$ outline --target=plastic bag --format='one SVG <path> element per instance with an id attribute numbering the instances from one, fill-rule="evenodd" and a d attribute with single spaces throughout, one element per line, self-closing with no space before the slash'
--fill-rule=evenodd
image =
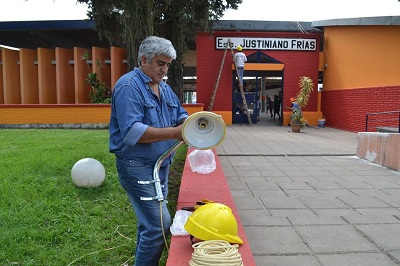
<path id="1" fill-rule="evenodd" d="M 170 227 L 170 231 L 173 236 L 180 236 L 189 235 L 189 234 L 184 228 L 184 226 L 188 218 L 188 217 L 193 213 L 185 210 L 178 210 L 175 214 L 172 225 Z"/>
<path id="2" fill-rule="evenodd" d="M 201 174 L 208 174 L 212 172 L 216 169 L 216 165 L 215 156 L 212 150 L 211 149 L 205 150 L 201 150 L 195 149 L 195 150 L 191 152 L 188 156 L 189 166 L 190 164 L 191 169 L 193 172 L 197 172 Z"/>

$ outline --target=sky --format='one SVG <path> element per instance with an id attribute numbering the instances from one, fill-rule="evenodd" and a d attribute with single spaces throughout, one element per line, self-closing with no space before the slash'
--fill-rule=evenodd
<path id="1" fill-rule="evenodd" d="M 330 19 L 345 18 L 383 16 L 400 16 L 400 0 L 243 0 L 239 6 L 238 10 L 228 10 L 222 19 L 225 20 L 248 20 L 271 21 L 314 21 Z M 76 0 L 0 0 L 0 21 L 23 21 L 46 20 L 75 20 L 86 19 L 87 6 L 83 4 L 79 4 Z"/>
<path id="2" fill-rule="evenodd" d="M 399 0 L 244 0 L 237 10 L 228 10 L 225 14 L 223 19 L 230 20 L 250 20 L 273 21 L 314 21 L 332 19 L 362 17 L 387 16 L 400 16 L 400 4 Z"/>

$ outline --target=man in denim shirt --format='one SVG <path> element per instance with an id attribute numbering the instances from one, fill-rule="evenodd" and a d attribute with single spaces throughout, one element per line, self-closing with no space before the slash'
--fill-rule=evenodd
<path id="1" fill-rule="evenodd" d="M 189 114 L 183 109 L 177 97 L 169 86 L 163 80 L 167 73 L 170 64 L 176 57 L 176 52 L 170 41 L 159 37 L 149 36 L 140 44 L 138 55 L 139 67 L 124 75 L 117 81 L 113 91 L 110 124 L 110 151 L 116 155 L 116 164 L 121 185 L 126 191 L 138 221 L 136 253 L 134 265 L 157 266 L 165 245 L 162 229 L 164 227 L 164 234 L 168 237 L 171 220 L 165 201 L 159 201 L 154 198 L 156 195 L 154 183 L 146 184 L 139 184 L 139 181 L 153 181 L 153 169 L 158 158 L 178 140 L 182 140 L 182 124 Z M 169 168 L 173 159 L 173 154 L 164 160 L 160 168 L 159 173 L 163 196 L 167 199 L 168 189 L 168 180 Z M 160 217 L 160 209 L 162 205 L 162 217 Z"/>

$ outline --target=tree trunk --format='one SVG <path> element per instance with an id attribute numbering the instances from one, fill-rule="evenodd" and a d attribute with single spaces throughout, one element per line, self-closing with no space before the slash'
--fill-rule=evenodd
<path id="1" fill-rule="evenodd" d="M 123 19 L 125 27 L 123 29 L 124 39 L 126 43 L 127 55 L 128 70 L 132 70 L 136 66 L 138 66 L 138 60 L 137 55 L 140 44 L 143 39 L 153 34 L 154 9 L 154 5 L 153 0 L 149 0 L 143 1 L 139 4 L 134 1 L 130 0 L 123 0 L 124 8 Z"/>
<path id="2" fill-rule="evenodd" d="M 171 64 L 171 68 L 168 72 L 168 83 L 178 97 L 181 103 L 182 101 L 183 103 L 183 64 L 181 63 L 182 59 L 182 56 L 177 57 L 177 59 Z"/>
<path id="3" fill-rule="evenodd" d="M 188 49 L 185 40 L 185 28 L 184 30 L 185 25 L 183 17 L 184 17 L 184 13 L 175 11 L 176 12 L 172 12 L 173 16 L 169 17 L 166 24 L 169 29 L 166 38 L 170 40 L 174 46 L 177 52 L 177 58 L 174 60 L 168 73 L 169 84 L 176 94 L 181 102 L 183 102 L 183 70 L 184 66 L 182 62 L 183 62 L 183 55 Z M 172 7 L 172 10 L 180 10 L 179 1 L 176 1 Z"/>

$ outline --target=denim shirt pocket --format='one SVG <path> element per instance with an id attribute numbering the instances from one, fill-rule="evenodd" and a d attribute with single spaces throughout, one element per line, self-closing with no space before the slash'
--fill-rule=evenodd
<path id="1" fill-rule="evenodd" d="M 158 124 L 159 120 L 157 112 L 157 105 L 155 101 L 151 99 L 145 99 L 144 106 L 144 114 L 143 123 L 150 126 L 155 126 Z"/>
<path id="2" fill-rule="evenodd" d="M 172 126 L 176 126 L 178 121 L 177 122 L 178 114 L 178 104 L 174 102 L 170 101 L 167 101 L 167 105 L 168 109 L 169 117 L 171 125 Z"/>

